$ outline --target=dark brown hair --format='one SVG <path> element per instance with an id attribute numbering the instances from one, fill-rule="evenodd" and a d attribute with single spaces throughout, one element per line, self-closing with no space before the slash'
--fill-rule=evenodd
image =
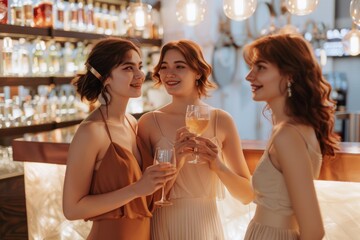
<path id="1" fill-rule="evenodd" d="M 301 35 L 293 34 L 279 34 L 277 35 L 271 35 L 263 37 L 245 46 L 244 53 L 244 58 L 248 65 L 252 66 L 256 60 L 262 59 L 276 65 L 279 69 L 281 74 L 290 76 L 292 80 L 291 90 L 292 96 L 286 99 L 286 113 L 297 122 L 302 124 L 309 125 L 313 127 L 320 145 L 322 154 L 325 155 L 334 156 L 337 145 L 339 137 L 333 132 L 334 126 L 334 120 L 335 102 L 330 99 L 331 86 L 323 77 L 321 69 L 314 56 L 312 47 Z"/>
<path id="2" fill-rule="evenodd" d="M 212 72 L 212 68 L 205 60 L 202 53 L 200 46 L 194 42 L 189 40 L 180 40 L 178 41 L 173 41 L 166 44 L 162 47 L 158 64 L 154 68 L 153 78 L 155 79 L 155 85 L 160 85 L 161 83 L 159 72 L 162 63 L 165 55 L 167 51 L 174 49 L 179 51 L 184 57 L 189 67 L 201 75 L 197 86 L 199 97 L 203 96 L 208 97 L 208 90 L 212 88 L 216 88 L 216 85 L 208 80 L 208 78 Z"/>
<path id="3" fill-rule="evenodd" d="M 89 55 L 87 59 L 86 64 L 87 69 L 86 73 L 78 75 L 77 77 L 73 79 L 73 83 L 79 93 L 82 100 L 85 99 L 92 103 L 96 101 L 100 93 L 101 93 L 107 104 L 109 102 L 105 93 L 107 91 L 104 85 L 105 80 L 110 76 L 112 70 L 121 64 L 122 64 L 129 51 L 132 50 L 136 51 L 140 56 L 141 54 L 140 49 L 132 42 L 128 40 L 124 39 L 116 38 L 108 38 L 100 40 L 96 43 Z M 100 79 L 91 72 L 91 67 L 95 69 L 101 76 Z"/>

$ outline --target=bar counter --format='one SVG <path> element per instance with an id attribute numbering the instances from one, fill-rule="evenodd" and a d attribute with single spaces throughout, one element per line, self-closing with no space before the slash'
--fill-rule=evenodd
<path id="1" fill-rule="evenodd" d="M 25 134 L 23 138 L 15 139 L 12 144 L 14 161 L 43 163 L 62 164 L 66 164 L 68 148 L 74 134 L 79 125 L 58 129 L 52 131 L 34 134 Z M 325 159 L 320 175 L 320 180 L 347 181 L 360 182 L 360 142 L 342 142 L 340 145 L 340 149 L 336 154 L 336 158 L 329 160 Z M 266 141 L 256 140 L 243 140 L 242 145 L 246 160 L 252 174 L 266 146 Z"/>
<path id="2" fill-rule="evenodd" d="M 14 161 L 24 162 L 24 172 L 28 233 L 29 239 L 86 239 L 92 223 L 81 220 L 71 221 L 66 220 L 62 211 L 62 196 L 68 149 L 69 145 L 78 126 L 74 126 L 46 132 L 33 134 L 25 134 L 23 138 L 15 139 L 12 144 Z M 358 222 L 360 218 L 360 143 L 341 143 L 341 148 L 334 160 L 324 163 L 321 171 L 320 180 L 314 181 L 323 216 L 327 240 L 344 239 L 356 239 L 360 233 Z M 226 198 L 218 204 L 223 205 L 218 209 L 227 209 L 231 216 L 226 216 L 226 211 L 220 212 L 225 233 L 229 236 L 225 239 L 241 239 L 254 211 L 256 205 L 252 203 L 246 207 L 230 197 Z M 266 141 L 251 141 L 243 140 L 242 145 L 249 168 L 252 173 L 265 148 Z M 226 196 L 231 196 L 227 192 Z M 81 168 L 78 173 L 81 174 Z"/>

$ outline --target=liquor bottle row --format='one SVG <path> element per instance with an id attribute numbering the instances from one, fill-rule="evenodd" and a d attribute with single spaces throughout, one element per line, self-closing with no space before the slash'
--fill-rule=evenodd
<path id="1" fill-rule="evenodd" d="M 84 113 L 89 112 L 89 106 L 81 101 L 76 95 L 73 86 L 68 84 L 54 87 L 42 85 L 35 89 L 19 86 L 17 95 L 10 95 L 10 87 L 4 87 L 2 93 L 0 93 L 0 128 L 4 128 L 26 126 L 51 122 L 58 120 L 62 121 L 78 119 L 82 117 Z"/>
<path id="2" fill-rule="evenodd" d="M 14 40 L 9 37 L 6 37 L 0 41 L 1 52 L 0 61 L 0 75 L 5 76 L 75 76 L 76 73 L 84 70 L 84 66 L 85 60 L 92 47 L 92 44 L 86 44 L 82 42 L 77 42 L 76 45 L 67 41 L 63 46 L 59 43 L 52 40 L 46 42 L 37 38 L 33 42 L 26 41 L 23 37 L 18 40 Z"/>
<path id="3" fill-rule="evenodd" d="M 93 0 L 77 0 L 77 2 L 74 0 L 65 1 L 61 0 L 0 0 L 0 23 L 25 26 L 46 27 L 52 27 L 58 29 L 112 35 L 123 36 L 149 38 L 162 38 L 162 24 L 158 10 L 152 9 L 152 21 L 143 31 L 135 31 L 131 26 L 125 4 L 117 5 L 97 2 L 93 3 Z M 9 9 L 1 15 L 1 9 Z"/>

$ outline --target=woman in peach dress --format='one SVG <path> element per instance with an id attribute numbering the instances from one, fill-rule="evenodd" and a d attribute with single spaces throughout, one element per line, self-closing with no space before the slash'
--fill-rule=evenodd
<path id="1" fill-rule="evenodd" d="M 93 48 L 86 62 L 87 72 L 75 79 L 75 85 L 80 96 L 90 102 L 94 102 L 99 98 L 101 105 L 92 112 L 80 125 L 71 143 L 68 156 L 63 197 L 63 209 L 66 218 L 70 220 L 83 219 L 93 221 L 92 227 L 88 239 L 110 240 L 129 239 L 150 239 L 150 219 L 151 215 L 145 197 L 153 193 L 174 176 L 175 170 L 168 164 L 162 164 L 150 166 L 142 173 L 142 162 L 136 139 L 137 123 L 135 118 L 125 112 L 129 98 L 135 98 L 141 96 L 141 87 L 145 77 L 141 70 L 142 64 L 139 48 L 128 40 L 110 38 L 99 41 Z"/>

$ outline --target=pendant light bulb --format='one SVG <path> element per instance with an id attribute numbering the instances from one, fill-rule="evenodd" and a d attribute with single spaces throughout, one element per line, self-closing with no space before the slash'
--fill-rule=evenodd
<path id="1" fill-rule="evenodd" d="M 192 26 L 196 25 L 203 21 L 204 20 L 204 16 L 206 9 L 206 1 L 204 0 L 177 0 L 176 5 L 176 15 L 179 22 Z"/>
<path id="2" fill-rule="evenodd" d="M 223 8 L 225 15 L 229 18 L 233 20 L 238 21 L 244 20 L 248 18 L 255 12 L 257 4 L 257 0 L 223 0 Z"/>
<path id="3" fill-rule="evenodd" d="M 342 43 L 344 47 L 344 51 L 348 54 L 354 56 L 356 56 L 360 54 L 360 31 L 357 29 L 354 28 L 346 34 L 343 38 Z"/>
<path id="4" fill-rule="evenodd" d="M 127 9 L 130 25 L 136 30 L 144 30 L 149 23 L 151 23 L 151 12 L 152 8 L 150 4 L 145 4 L 140 1 L 141 2 L 132 3 L 131 2 Z"/>
<path id="5" fill-rule="evenodd" d="M 354 23 L 359 26 L 360 26 L 360 0 L 352 0 L 350 4 L 350 14 Z"/>
<path id="6" fill-rule="evenodd" d="M 291 14 L 298 15 L 300 16 L 309 14 L 314 11 L 317 6 L 319 2 L 318 0 L 285 0 L 285 5 L 287 9 Z"/>

